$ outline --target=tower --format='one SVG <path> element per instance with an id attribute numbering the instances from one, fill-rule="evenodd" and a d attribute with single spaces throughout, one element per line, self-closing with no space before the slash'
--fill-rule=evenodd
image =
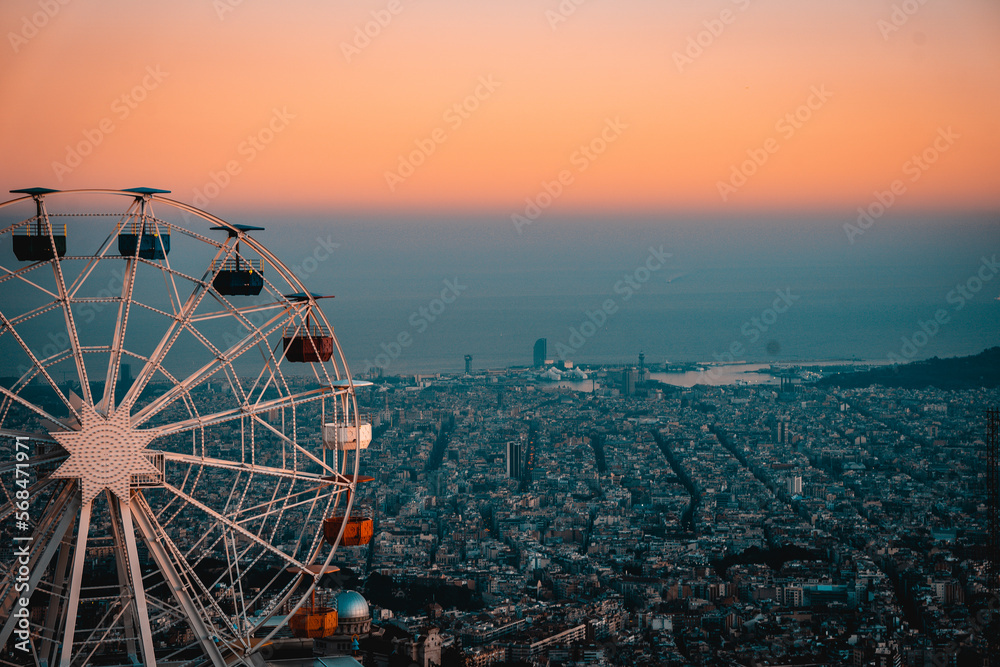
<path id="1" fill-rule="evenodd" d="M 792 476 L 787 479 L 788 492 L 790 496 L 798 495 L 802 495 L 802 476 Z"/>
<path id="2" fill-rule="evenodd" d="M 640 352 L 639 357 L 639 364 L 638 379 L 639 383 L 644 383 L 646 380 L 645 357 L 644 352 Z"/>
<path id="3" fill-rule="evenodd" d="M 544 366 L 545 364 L 547 353 L 547 338 L 540 338 L 534 343 L 533 354 L 533 366 L 537 368 Z"/>
<path id="4" fill-rule="evenodd" d="M 509 441 L 507 444 L 507 461 L 506 472 L 508 478 L 520 480 L 521 474 L 521 442 Z"/>
<path id="5" fill-rule="evenodd" d="M 465 374 L 471 374 L 471 363 L 473 358 L 472 355 L 466 354 L 465 357 Z"/>
<path id="6" fill-rule="evenodd" d="M 622 371 L 622 394 L 625 396 L 632 396 L 635 394 L 636 380 L 637 372 L 633 369 L 627 368 Z"/>

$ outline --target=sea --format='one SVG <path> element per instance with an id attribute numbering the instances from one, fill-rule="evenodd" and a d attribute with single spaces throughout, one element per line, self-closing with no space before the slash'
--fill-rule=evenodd
<path id="1" fill-rule="evenodd" d="M 469 354 L 473 370 L 531 366 L 535 340 L 547 339 L 547 358 L 585 365 L 635 364 L 642 352 L 647 364 L 744 362 L 762 364 L 836 360 L 895 361 L 974 354 L 1000 343 L 1000 217 L 996 212 L 950 213 L 889 213 L 857 234 L 849 231 L 857 212 L 844 211 L 719 216 L 598 212 L 570 215 L 543 214 L 529 226 L 515 227 L 508 212 L 375 214 L 364 211 L 221 210 L 211 211 L 230 222 L 264 227 L 252 233 L 299 276 L 311 292 L 335 298 L 320 301 L 356 377 L 378 371 L 390 375 L 462 372 Z M 177 249 L 170 260 L 179 267 L 185 258 Z"/>
<path id="2" fill-rule="evenodd" d="M 548 358 L 583 364 L 636 364 L 641 352 L 648 363 L 709 362 L 785 363 L 835 360 L 884 362 L 974 354 L 1000 343 L 1000 225 L 996 216 L 944 217 L 929 216 L 887 220 L 850 239 L 844 228 L 847 216 L 741 219 L 623 219 L 543 220 L 519 234 L 503 220 L 466 222 L 458 220 L 360 221 L 330 228 L 329 237 L 341 245 L 308 279 L 337 297 L 324 305 L 353 369 L 363 372 L 380 368 L 387 375 L 462 371 L 468 354 L 474 370 L 531 365 L 534 341 L 546 338 Z M 326 228 L 318 225 L 303 235 L 322 237 Z"/>

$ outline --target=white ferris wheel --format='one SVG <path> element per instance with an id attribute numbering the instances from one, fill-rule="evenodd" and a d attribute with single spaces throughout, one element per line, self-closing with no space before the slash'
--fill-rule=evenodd
<path id="1" fill-rule="evenodd" d="M 371 426 L 358 415 L 354 381 L 319 300 L 287 266 L 254 237 L 261 228 L 232 224 L 150 188 L 60 191 L 31 187 L 0 206 L 0 448 L 0 575 L 0 664 L 75 665 L 258 665 L 285 624 L 309 637 L 312 625 L 335 622 L 335 610 L 315 607 L 316 591 L 337 570 L 333 558 L 339 546 L 370 540 L 371 520 L 351 516 L 352 495 L 359 478 L 359 454 L 371 441 Z"/>

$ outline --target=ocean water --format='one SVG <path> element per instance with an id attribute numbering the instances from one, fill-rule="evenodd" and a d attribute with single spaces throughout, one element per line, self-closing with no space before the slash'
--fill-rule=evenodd
<path id="1" fill-rule="evenodd" d="M 353 368 L 380 366 L 389 374 L 462 370 L 466 353 L 472 355 L 474 369 L 530 364 L 533 342 L 542 336 L 548 340 L 548 356 L 583 363 L 634 363 L 642 351 L 650 364 L 668 361 L 720 361 L 781 362 L 806 360 L 916 358 L 972 354 L 1000 343 L 1000 277 L 995 259 L 1000 253 L 1000 225 L 987 216 L 948 220 L 921 218 L 889 221 L 849 243 L 840 218 L 707 221 L 562 221 L 517 235 L 498 222 L 469 227 L 439 223 L 383 223 L 337 229 L 338 250 L 351 268 L 329 282 L 337 298 L 326 307 Z M 452 303 L 437 302 L 448 279 L 463 288 Z"/>
<path id="2" fill-rule="evenodd" d="M 634 363 L 643 351 L 648 363 L 691 361 L 791 362 L 805 360 L 919 358 L 973 354 L 1000 343 L 1000 215 L 889 215 L 851 242 L 842 226 L 853 219 L 849 211 L 819 214 L 716 218 L 685 216 L 545 216 L 518 233 L 507 212 L 471 215 L 381 217 L 359 212 L 312 213 L 212 211 L 229 221 L 266 227 L 254 235 L 297 272 L 311 291 L 337 297 L 321 302 L 355 373 L 381 366 L 388 375 L 460 371 L 469 353 L 476 369 L 531 365 L 534 340 L 546 337 L 549 357 L 584 364 Z M 177 252 L 171 262 L 185 261 Z"/>

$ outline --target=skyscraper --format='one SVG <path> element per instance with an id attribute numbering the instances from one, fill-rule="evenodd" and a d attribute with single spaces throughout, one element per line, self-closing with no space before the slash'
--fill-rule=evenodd
<path id="1" fill-rule="evenodd" d="M 521 473 L 521 442 L 509 441 L 507 444 L 507 477 L 513 479 L 520 479 Z"/>
<path id="2" fill-rule="evenodd" d="M 533 352 L 533 366 L 537 368 L 545 365 L 547 353 L 547 338 L 541 338 L 535 341 Z"/>
<path id="3" fill-rule="evenodd" d="M 631 396 L 635 395 L 636 382 L 638 373 L 635 369 L 627 368 L 622 371 L 622 386 L 621 393 L 625 396 Z"/>
<path id="4" fill-rule="evenodd" d="M 794 476 L 787 479 L 788 494 L 793 495 L 802 495 L 802 491 L 803 485 L 801 476 Z"/>

